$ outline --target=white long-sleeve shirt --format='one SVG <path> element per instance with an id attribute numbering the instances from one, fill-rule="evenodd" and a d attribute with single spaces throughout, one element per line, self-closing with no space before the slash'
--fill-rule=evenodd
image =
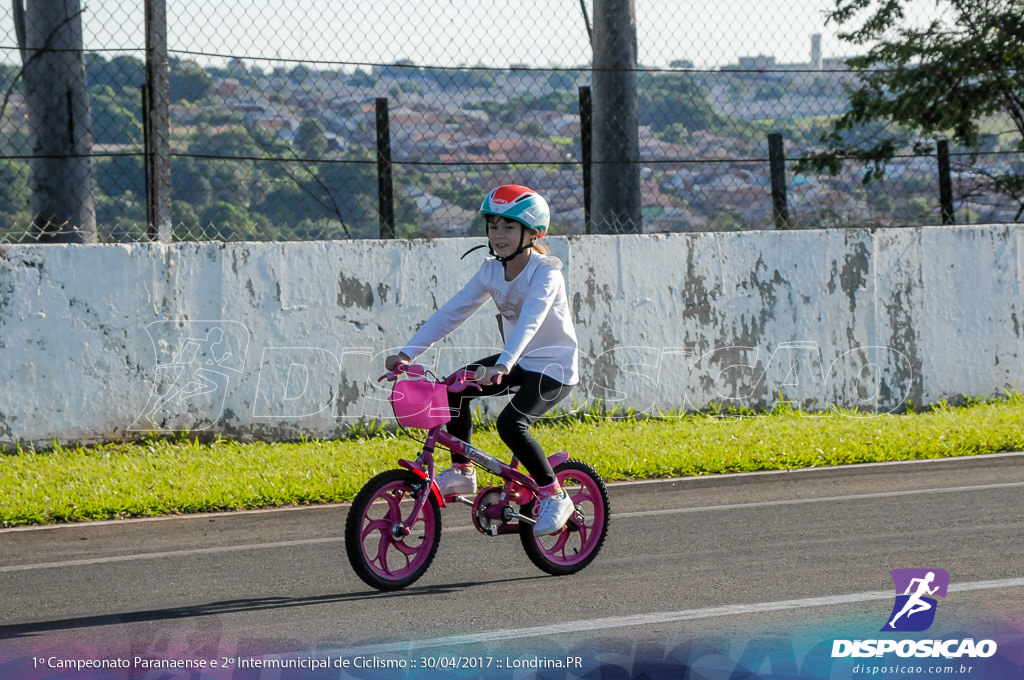
<path id="1" fill-rule="evenodd" d="M 512 281 L 505 281 L 504 267 L 496 259 L 488 258 L 469 282 L 433 314 L 415 334 L 401 352 L 414 359 L 456 329 L 490 299 L 494 301 L 501 319 L 504 347 L 497 363 L 510 368 L 517 364 L 527 371 L 542 373 L 566 385 L 578 383 L 578 343 L 569 308 L 561 260 L 529 251 L 531 256 L 525 268 Z"/>

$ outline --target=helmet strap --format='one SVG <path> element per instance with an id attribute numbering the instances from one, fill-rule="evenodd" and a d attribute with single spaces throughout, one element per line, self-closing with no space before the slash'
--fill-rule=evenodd
<path id="1" fill-rule="evenodd" d="M 526 226 L 521 224 L 521 229 L 519 246 L 514 253 L 506 257 L 501 257 L 497 256 L 490 245 L 490 242 L 488 238 L 488 248 L 491 255 L 502 264 L 503 268 L 507 268 L 507 263 L 528 249 L 532 248 L 534 245 L 534 240 L 527 244 L 524 244 L 526 231 Z"/>
<path id="2" fill-rule="evenodd" d="M 472 252 L 486 247 L 490 255 L 495 259 L 501 263 L 503 267 L 507 267 L 507 262 L 513 259 L 526 250 L 534 247 L 535 240 L 527 244 L 524 244 L 526 231 L 525 225 L 521 225 L 521 233 L 519 246 L 515 252 L 506 257 L 500 257 L 496 254 L 491 245 L 489 239 L 486 245 L 475 246 L 464 253 L 459 260 L 463 259 Z"/>
<path id="3" fill-rule="evenodd" d="M 488 248 L 490 251 L 490 246 L 488 242 L 488 244 L 484 244 L 476 246 L 466 251 L 460 258 L 460 260 L 463 259 L 472 252 L 484 248 Z M 492 256 L 494 251 L 491 251 Z"/>

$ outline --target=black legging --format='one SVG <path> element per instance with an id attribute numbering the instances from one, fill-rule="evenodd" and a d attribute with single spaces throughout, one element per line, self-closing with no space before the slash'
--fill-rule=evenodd
<path id="1" fill-rule="evenodd" d="M 563 384 L 552 378 L 539 373 L 523 370 L 518 365 L 513 367 L 507 375 L 501 376 L 501 384 L 481 386 L 481 391 L 470 385 L 464 392 L 447 394 L 453 418 L 445 427 L 449 433 L 466 442 L 470 441 L 472 429 L 471 399 L 482 396 L 497 396 L 509 393 L 510 388 L 518 386 L 509 403 L 499 414 L 496 424 L 498 433 L 502 440 L 540 486 L 546 486 L 557 481 L 544 451 L 529 429 L 537 420 L 571 392 L 572 386 Z M 500 355 L 494 355 L 465 366 L 466 370 L 473 371 L 480 366 L 494 367 Z M 452 453 L 453 463 L 469 463 L 468 458 Z"/>

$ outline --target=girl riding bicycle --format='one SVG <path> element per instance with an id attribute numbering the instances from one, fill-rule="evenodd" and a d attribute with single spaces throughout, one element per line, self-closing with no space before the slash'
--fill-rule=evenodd
<path id="1" fill-rule="evenodd" d="M 574 504 L 560 487 L 542 446 L 528 430 L 540 417 L 568 395 L 578 380 L 578 344 L 568 305 L 561 262 L 536 242 L 546 234 L 550 223 L 550 210 L 544 198 L 526 186 L 504 185 L 494 189 L 484 198 L 480 211 L 485 218 L 490 256 L 466 285 L 430 317 L 399 354 L 388 356 L 384 364 L 389 372 L 399 363 L 412 361 L 471 317 L 490 298 L 498 309 L 504 347 L 502 353 L 486 357 L 464 367 L 471 372 L 483 366 L 480 391 L 468 390 L 448 395 L 452 418 L 445 428 L 452 435 L 469 443 L 472 430 L 472 417 L 468 402 L 475 397 L 509 394 L 513 387 L 518 388 L 496 422 L 500 437 L 541 488 L 540 506 L 533 534 L 541 536 L 559 532 L 574 511 Z M 443 495 L 473 495 L 476 490 L 476 475 L 468 458 L 452 453 L 452 467 L 437 474 L 436 481 Z"/>

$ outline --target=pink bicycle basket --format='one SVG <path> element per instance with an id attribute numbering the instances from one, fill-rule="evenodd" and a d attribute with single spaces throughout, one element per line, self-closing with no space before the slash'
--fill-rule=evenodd
<path id="1" fill-rule="evenodd" d="M 403 380 L 395 383 L 389 399 L 397 419 L 401 426 L 424 429 L 428 429 L 448 423 L 451 419 L 446 386 L 426 380 Z"/>

